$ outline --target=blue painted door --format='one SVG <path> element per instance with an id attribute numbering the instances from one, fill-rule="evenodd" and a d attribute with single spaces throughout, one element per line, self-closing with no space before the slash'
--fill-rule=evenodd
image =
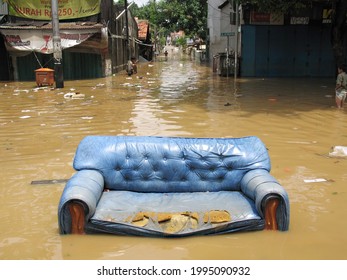
<path id="1" fill-rule="evenodd" d="M 242 25 L 241 60 L 241 76 L 268 77 L 329 77 L 335 75 L 335 69 L 333 53 L 329 38 L 330 38 L 330 30 L 328 26 L 318 25 L 320 26 L 298 25 L 272 26 L 267 25 Z"/>

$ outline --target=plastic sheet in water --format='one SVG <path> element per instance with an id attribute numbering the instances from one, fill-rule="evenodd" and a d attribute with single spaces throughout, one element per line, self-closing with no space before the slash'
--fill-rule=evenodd
<path id="1" fill-rule="evenodd" d="M 333 149 L 333 151 L 329 153 L 329 156 L 334 157 L 347 157 L 347 146 L 334 146 Z"/>

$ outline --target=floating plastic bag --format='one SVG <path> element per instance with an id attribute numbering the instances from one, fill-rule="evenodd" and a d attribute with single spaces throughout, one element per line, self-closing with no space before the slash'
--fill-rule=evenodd
<path id="1" fill-rule="evenodd" d="M 329 156 L 336 157 L 347 157 L 347 146 L 334 146 L 333 149 L 333 151 L 329 153 Z"/>
<path id="2" fill-rule="evenodd" d="M 83 94 L 76 92 L 69 92 L 65 94 L 64 93 L 64 98 L 67 99 L 81 99 L 85 98 L 85 94 Z"/>

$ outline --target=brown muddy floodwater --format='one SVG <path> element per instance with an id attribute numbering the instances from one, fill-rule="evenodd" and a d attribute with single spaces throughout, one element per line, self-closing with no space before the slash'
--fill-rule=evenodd
<path id="1" fill-rule="evenodd" d="M 1 196 L 0 213 L 0 259 L 16 260 L 21 259 L 58 260 L 62 259 L 119 260 L 147 259 L 158 260 L 229 259 L 260 260 L 277 259 L 281 260 L 296 259 L 347 259 L 347 159 L 327 156 L 334 145 L 347 146 L 347 109 L 339 110 L 334 107 L 334 77 L 327 79 L 276 79 L 246 78 L 220 77 L 210 68 L 175 54 L 166 61 L 139 64 L 137 76 L 128 77 L 122 72 L 112 77 L 90 80 L 66 81 L 63 89 L 36 88 L 35 82 L 0 82 L 0 192 Z M 255 135 L 261 138 L 268 148 L 272 163 L 272 173 L 289 193 L 291 209 L 290 231 L 286 232 L 263 231 L 215 236 L 181 238 L 177 239 L 92 235 L 79 236 L 71 235 L 60 236 L 58 232 L 57 207 L 65 183 L 31 184 L 35 181 L 69 179 L 74 172 L 72 162 L 77 145 L 85 135 L 138 135 L 212 137 L 239 137 Z M 306 182 L 319 177 L 327 180 L 322 182 Z"/>

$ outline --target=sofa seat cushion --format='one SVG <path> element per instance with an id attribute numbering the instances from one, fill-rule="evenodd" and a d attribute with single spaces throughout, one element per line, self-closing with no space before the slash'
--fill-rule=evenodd
<path id="1" fill-rule="evenodd" d="M 103 193 L 96 210 L 86 230 L 92 233 L 100 232 L 118 234 L 152 236 L 176 236 L 189 235 L 226 233 L 241 230 L 259 230 L 264 228 L 264 222 L 255 209 L 254 202 L 246 197 L 241 192 L 235 191 L 180 193 L 143 193 L 128 191 L 111 191 Z"/>

